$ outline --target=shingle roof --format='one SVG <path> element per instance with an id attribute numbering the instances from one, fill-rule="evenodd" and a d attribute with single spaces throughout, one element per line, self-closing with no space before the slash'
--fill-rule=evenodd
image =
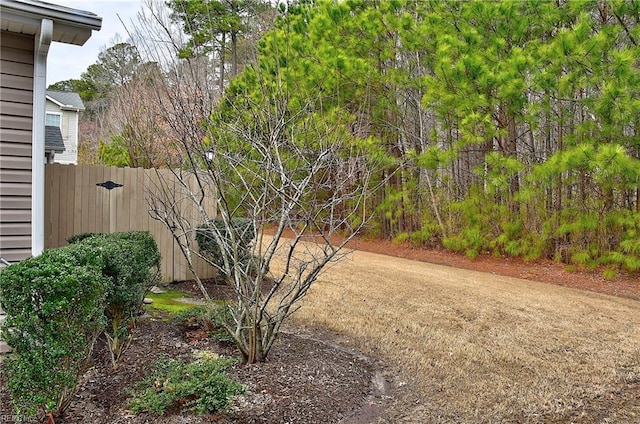
<path id="1" fill-rule="evenodd" d="M 56 91 L 46 90 L 46 96 L 50 97 L 57 102 L 65 106 L 69 106 L 80 110 L 84 110 L 85 108 L 81 98 L 78 93 L 72 92 L 60 92 Z"/>
<path id="2" fill-rule="evenodd" d="M 45 126 L 45 151 L 64 152 L 65 148 L 61 131 L 59 126 Z"/>

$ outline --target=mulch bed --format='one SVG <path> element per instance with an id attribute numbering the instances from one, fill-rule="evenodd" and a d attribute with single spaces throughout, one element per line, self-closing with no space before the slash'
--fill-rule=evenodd
<path id="1" fill-rule="evenodd" d="M 189 360 L 195 350 L 205 350 L 228 356 L 239 356 L 233 345 L 208 338 L 189 338 L 188 334 L 166 320 L 155 317 L 142 319 L 134 332 L 133 342 L 122 358 L 116 370 L 111 367 L 105 343 L 100 340 L 94 351 L 94 366 L 83 378 L 75 399 L 65 416 L 55 419 L 56 423 L 98 424 L 193 423 L 365 423 L 374 421 L 380 410 L 369 405 L 380 405 L 381 399 L 375 397 L 372 378 L 376 370 L 376 364 L 356 352 L 352 352 L 329 341 L 326 334 L 319 336 L 323 339 L 283 332 L 270 353 L 266 363 L 245 366 L 237 364 L 228 374 L 246 386 L 246 393 L 234 399 L 232 412 L 210 416 L 200 416 L 173 411 L 162 417 L 144 413 L 133 416 L 124 406 L 128 398 L 128 390 L 148 374 L 151 364 L 163 355 Z M 17 422 L 11 415 L 9 396 L 0 388 L 0 416 L 4 422 Z"/>

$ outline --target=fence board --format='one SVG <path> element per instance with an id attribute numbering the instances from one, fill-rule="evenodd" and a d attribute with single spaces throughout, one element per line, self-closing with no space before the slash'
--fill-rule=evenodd
<path id="1" fill-rule="evenodd" d="M 139 204 L 140 196 L 138 196 L 139 191 L 138 182 L 138 177 L 140 168 L 133 168 L 128 173 L 125 182 L 131 189 L 130 193 L 133 193 L 129 197 L 128 202 L 129 224 L 130 230 L 137 229 L 143 230 L 142 219 L 142 210 L 139 209 Z"/>
<path id="2" fill-rule="evenodd" d="M 71 235 L 78 234 L 82 232 L 82 205 L 83 187 L 82 168 L 80 167 L 75 169 L 74 177 L 73 206 L 73 214 L 74 218 L 70 224 Z"/>
<path id="3" fill-rule="evenodd" d="M 114 230 L 110 232 L 118 232 L 127 231 L 128 227 L 127 223 L 128 219 L 128 206 L 126 203 L 126 193 L 129 191 L 130 187 L 116 187 L 110 191 L 110 201 L 115 204 L 115 210 L 110 219 L 113 222 L 111 226 Z M 112 167 L 112 181 L 119 184 L 125 184 L 124 172 L 123 168 Z"/>
<path id="4" fill-rule="evenodd" d="M 53 193 L 52 186 L 52 178 L 48 179 L 45 179 L 45 183 L 44 187 L 45 193 L 45 206 L 44 213 L 45 217 L 50 217 L 52 214 L 52 205 L 53 203 L 51 198 Z M 44 241 L 44 247 L 47 248 L 51 246 L 51 239 L 50 241 L 52 231 L 51 226 L 51 220 L 45 218 L 44 227 L 45 238 Z"/>
<path id="5" fill-rule="evenodd" d="M 183 216 L 193 224 L 198 225 L 202 219 L 199 212 L 185 198 L 185 188 L 175 183 L 175 179 L 170 170 L 147 170 L 140 168 L 120 168 L 99 166 L 47 164 L 45 168 L 45 246 L 48 248 L 66 245 L 66 239 L 72 235 L 85 232 L 108 233 L 119 231 L 149 231 L 156 241 L 162 257 L 161 270 L 164 282 L 188 279 L 193 278 L 179 247 L 171 233 L 162 222 L 152 219 L 147 198 L 150 193 L 154 195 L 171 199 L 183 212 Z M 195 266 L 201 278 L 212 278 L 215 274 L 214 269 L 198 258 Z M 111 180 L 124 186 L 109 190 L 96 185 Z M 215 202 L 213 196 L 205 201 L 211 216 L 215 216 Z"/>
<path id="6" fill-rule="evenodd" d="M 80 204 L 81 222 L 79 230 L 80 233 L 88 232 L 90 227 L 89 222 L 89 213 L 92 208 L 88 207 L 83 207 L 84 205 L 82 199 L 90 200 L 90 172 L 90 168 L 86 166 L 79 167 L 82 172 L 81 181 L 81 185 L 82 191 L 80 199 L 76 199 Z"/>
<path id="7" fill-rule="evenodd" d="M 109 191 L 97 185 L 93 187 L 96 191 L 98 198 L 97 206 L 100 219 L 96 226 L 97 232 L 104 233 L 108 233 L 110 224 L 110 212 L 111 210 L 109 202 Z M 109 181 L 110 175 L 110 168 L 106 167 L 100 167 L 98 171 L 98 179 L 96 184 Z"/>
<path id="8" fill-rule="evenodd" d="M 73 201 L 73 196 L 72 198 L 74 183 L 72 179 L 71 181 L 72 176 L 68 171 L 69 168 L 65 166 L 60 166 L 60 181 L 58 187 L 69 187 L 65 190 L 60 190 L 60 211 L 58 223 L 58 230 L 57 243 L 63 244 L 68 235 L 67 226 L 72 218 L 73 208 L 69 207 L 71 202 Z M 53 225 L 55 225 L 54 221 Z"/>
<path id="9" fill-rule="evenodd" d="M 96 205 L 93 207 L 86 207 L 87 215 L 87 220 L 86 225 L 83 229 L 84 232 L 89 232 L 91 228 L 96 228 L 97 222 L 97 215 L 96 211 L 98 206 L 97 201 L 96 191 L 98 187 L 95 185 L 97 182 L 97 171 L 96 167 L 92 167 L 86 166 L 87 172 L 87 184 L 86 188 L 87 192 L 86 197 L 88 205 Z"/>
<path id="10" fill-rule="evenodd" d="M 108 209 L 108 229 L 107 233 L 113 233 L 117 231 L 116 227 L 117 211 L 117 195 L 113 194 L 113 190 L 104 189 L 104 192 L 106 192 L 106 197 L 103 196 L 103 206 L 106 210 L 105 204 L 109 206 Z M 105 169 L 105 182 L 111 181 L 116 183 L 117 177 L 115 170 L 115 167 L 110 167 L 107 169 Z"/>
<path id="11" fill-rule="evenodd" d="M 45 221 L 44 225 L 45 231 L 45 248 L 47 248 L 55 246 L 57 242 L 57 231 L 52 222 L 58 222 L 59 218 L 59 208 L 52 206 L 59 204 L 59 198 L 54 197 L 59 194 L 59 190 L 55 188 L 56 182 L 59 182 L 58 173 L 59 167 L 54 165 L 48 165 L 45 180 Z"/>
<path id="12" fill-rule="evenodd" d="M 149 176 L 149 172 L 143 169 L 141 172 L 141 176 L 138 187 L 139 193 L 143 193 L 139 197 L 139 204 L 140 202 L 139 210 L 140 216 L 141 214 L 149 218 L 145 220 L 141 226 L 143 229 L 148 231 L 150 227 L 150 223 L 151 219 L 149 215 L 149 208 L 145 200 L 146 196 L 146 191 L 150 181 Z"/>
<path id="13" fill-rule="evenodd" d="M 175 205 L 182 211 L 182 216 L 191 221 L 190 205 L 188 201 L 185 200 L 186 192 L 186 188 L 180 183 L 176 182 L 174 185 L 174 191 L 177 197 L 176 201 L 179 202 Z M 186 261 L 179 248 L 177 242 L 174 248 L 174 258 L 177 268 L 182 271 L 180 275 L 181 279 L 188 279 L 188 275 Z M 185 240 L 189 240 L 190 234 L 183 234 L 180 236 Z M 187 183 L 189 180 L 187 176 Z"/>
<path id="14" fill-rule="evenodd" d="M 179 260 L 176 256 L 181 254 L 178 247 L 175 242 L 173 235 L 168 229 L 161 225 L 162 243 L 164 251 L 170 252 L 170 267 L 173 274 L 173 279 L 180 280 L 182 279 L 182 272 L 178 269 L 176 269 L 176 265 Z M 175 198 L 172 198 L 171 195 L 175 196 L 175 183 L 173 179 L 169 178 L 166 172 L 159 172 L 159 184 L 160 184 L 167 189 L 162 191 L 162 195 L 169 201 L 175 201 Z"/>

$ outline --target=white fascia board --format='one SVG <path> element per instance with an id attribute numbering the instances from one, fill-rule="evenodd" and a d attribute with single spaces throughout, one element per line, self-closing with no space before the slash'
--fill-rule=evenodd
<path id="1" fill-rule="evenodd" d="M 64 104 L 58 101 L 52 97 L 48 95 L 46 95 L 46 100 L 50 101 L 61 108 L 65 106 Z"/>
<path id="2" fill-rule="evenodd" d="M 84 11 L 33 0 L 0 0 L 1 29 L 10 30 L 16 25 L 20 26 L 20 31 L 13 31 L 32 35 L 39 32 L 41 19 L 51 19 L 54 24 L 53 40 L 69 44 L 82 45 L 90 38 L 92 31 L 100 31 L 102 24 L 102 18 L 91 12 Z"/>

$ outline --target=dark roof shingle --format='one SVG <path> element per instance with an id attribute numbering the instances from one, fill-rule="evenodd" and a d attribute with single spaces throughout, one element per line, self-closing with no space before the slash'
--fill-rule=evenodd
<path id="1" fill-rule="evenodd" d="M 60 92 L 56 91 L 46 90 L 46 96 L 49 96 L 57 102 L 63 105 L 72 107 L 84 111 L 85 107 L 78 93 L 72 92 Z"/>
<path id="2" fill-rule="evenodd" d="M 54 151 L 58 153 L 63 152 L 65 148 L 61 131 L 58 126 L 50 126 L 46 125 L 45 128 L 45 151 Z"/>

